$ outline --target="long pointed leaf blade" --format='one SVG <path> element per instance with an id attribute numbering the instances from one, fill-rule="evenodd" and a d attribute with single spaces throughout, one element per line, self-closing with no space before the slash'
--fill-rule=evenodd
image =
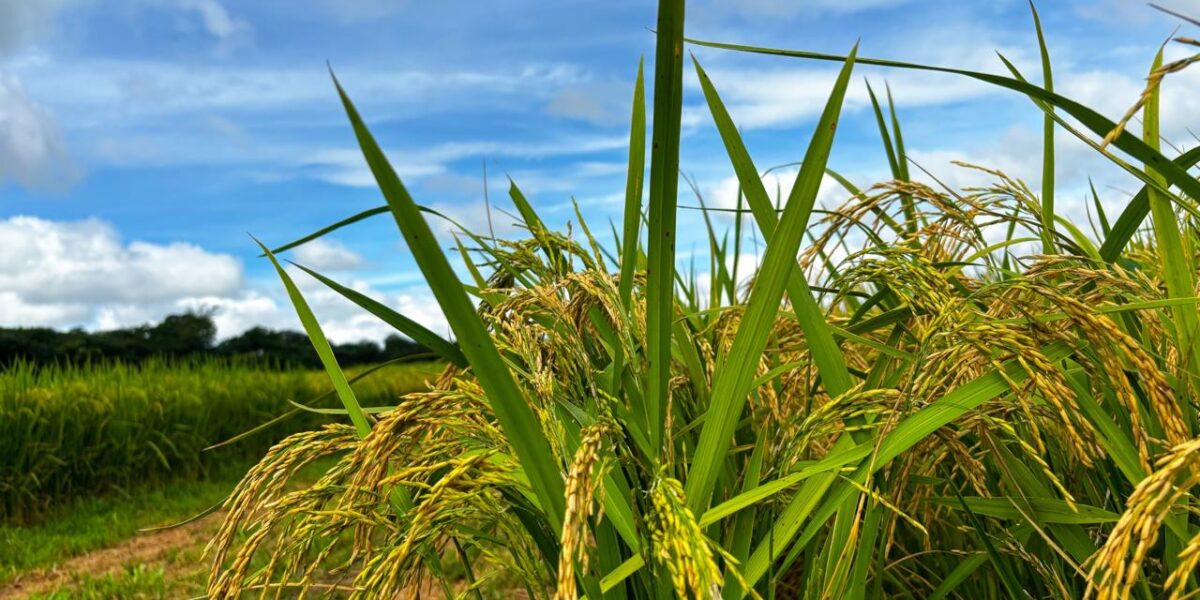
<path id="1" fill-rule="evenodd" d="M 1017 92 L 1060 109 L 1073 117 L 1094 133 L 1102 137 L 1107 135 L 1116 128 L 1116 123 L 1092 109 L 1066 97 L 1020 80 L 993 74 L 953 68 L 870 58 L 856 58 L 858 63 L 868 65 L 954 74 L 968 77 Z M 1159 152 L 1128 132 L 1122 132 L 1111 144 L 1153 168 L 1166 177 L 1169 183 L 1178 187 L 1191 197 L 1200 199 L 1200 182 Z M 691 39 L 684 40 L 694 45 L 743 52 L 838 62 L 843 62 L 846 57 L 832 54 L 751 46 Z"/>
<path id="2" fill-rule="evenodd" d="M 1054 122 L 1051 113 L 1043 116 L 1042 205 L 1042 228 L 1043 252 L 1051 255 L 1054 251 L 1054 221 L 1055 207 L 1054 203 L 1055 169 Z M 1032 1 L 1029 1 L 1039 45 L 1043 74 L 1043 84 L 1046 91 L 1054 92 L 1052 67 L 1039 15 Z"/>
<path id="3" fill-rule="evenodd" d="M 1149 199 L 1150 185 L 1145 185 L 1139 191 L 1128 203 L 1125 208 L 1112 225 L 1111 230 L 1101 246 L 1100 255 L 1107 262 L 1113 262 L 1117 260 L 1128 243 L 1133 237 L 1141 226 L 1150 211 Z M 1172 160 L 1176 165 L 1185 170 L 1193 167 L 1200 162 L 1200 145 L 1189 150 Z"/>
<path id="4" fill-rule="evenodd" d="M 1148 198 L 1156 244 L 1162 265 L 1162 277 L 1167 288 L 1168 298 L 1175 299 L 1191 297 L 1195 292 L 1194 264 L 1190 246 L 1182 231 L 1170 199 L 1153 187 L 1148 187 Z M 1190 377 L 1194 390 L 1200 385 L 1200 356 L 1197 352 L 1196 344 L 1200 331 L 1200 317 L 1194 308 L 1186 306 L 1175 306 L 1170 310 L 1177 325 L 1178 350 L 1191 367 Z M 1157 150 L 1160 144 L 1159 102 L 1161 88 L 1155 87 L 1150 93 L 1143 111 L 1143 136 L 1146 144 Z M 1185 388 L 1177 390 L 1180 409 L 1191 430 L 1195 430 L 1197 420 Z M 1166 179 L 1156 166 L 1146 163 L 1146 171 L 1150 177 L 1165 187 Z M 1155 58 L 1151 73 L 1162 66 L 1163 54 L 1161 48 Z"/>
<path id="5" fill-rule="evenodd" d="M 457 346 L 409 318 L 385 305 L 353 289 L 343 285 L 307 267 L 297 264 L 296 266 L 344 297 L 358 305 L 406 336 L 447 360 L 461 367 L 469 366 L 465 357 Z"/>
<path id="6" fill-rule="evenodd" d="M 626 309 L 630 308 L 634 275 L 637 263 L 637 251 L 639 238 L 642 197 L 645 169 L 645 101 L 643 60 L 639 62 L 635 85 L 631 121 L 627 180 L 622 234 L 621 267 L 619 283 L 619 295 Z"/>
<path id="7" fill-rule="evenodd" d="M 307 235 L 272 249 L 271 252 L 277 254 L 299 246 L 328 234 L 341 228 L 372 217 L 389 212 L 387 206 L 378 206 L 358 213 L 327 226 Z"/>
<path id="8" fill-rule="evenodd" d="M 661 452 L 671 368 L 671 343 L 674 299 L 676 220 L 682 99 L 684 0 L 660 0 L 657 27 L 652 144 L 649 193 L 646 327 L 647 331 L 648 380 L 646 388 L 645 411 L 646 423 L 655 452 Z"/>
<path id="9" fill-rule="evenodd" d="M 638 70 L 634 88 L 631 119 L 626 191 L 623 220 L 623 230 L 620 238 L 618 296 L 625 311 L 632 311 L 634 277 L 638 266 L 643 187 L 645 172 L 645 140 L 646 136 L 645 109 L 644 60 L 639 60 Z M 616 394 L 625 366 L 625 357 L 621 348 L 616 346 L 612 361 L 612 379 L 609 392 Z"/>
<path id="10" fill-rule="evenodd" d="M 282 282 L 302 324 L 332 383 L 359 436 L 364 438 L 370 431 L 371 427 L 344 373 L 338 364 L 331 346 L 307 302 L 290 276 L 267 247 L 255 238 L 257 243 L 271 262 Z"/>
<path id="11" fill-rule="evenodd" d="M 535 415 L 492 341 L 428 224 L 361 118 L 349 97 L 334 77 L 334 82 L 366 160 L 406 242 L 457 338 L 507 438 L 512 445 L 552 529 L 559 532 L 565 510 L 564 485 L 560 469 Z"/>
<path id="12" fill-rule="evenodd" d="M 716 484 L 717 476 L 731 444 L 732 436 L 755 374 L 757 362 L 764 348 L 782 299 L 786 283 L 795 266 L 795 262 L 824 173 L 857 49 L 857 44 L 845 62 L 816 128 L 783 214 L 767 246 L 762 266 L 751 290 L 746 310 L 729 352 L 715 372 L 712 396 L 685 489 L 691 509 L 701 515 L 707 507 Z"/>
<path id="13" fill-rule="evenodd" d="M 764 185 L 740 135 L 710 79 L 698 62 L 694 60 L 699 79 L 715 123 L 722 138 L 747 202 L 760 229 L 769 243 L 780 219 L 775 213 Z M 833 337 L 833 333 L 826 324 L 820 307 L 813 298 L 803 272 L 796 266 L 789 277 L 786 289 L 806 339 L 812 349 L 811 353 L 828 391 L 835 396 L 849 389 L 851 381 L 842 356 Z"/>

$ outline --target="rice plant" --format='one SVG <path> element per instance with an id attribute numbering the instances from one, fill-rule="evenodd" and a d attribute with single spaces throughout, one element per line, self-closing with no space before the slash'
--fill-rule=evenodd
<path id="1" fill-rule="evenodd" d="M 118 491 L 140 483 L 160 481 L 173 477 L 201 475 L 215 464 L 257 456 L 283 435 L 327 423 L 331 418 L 290 404 L 312 405 L 314 410 L 328 411 L 329 380 L 320 371 L 280 370 L 242 361 L 198 359 L 186 361 L 153 361 L 141 366 L 116 362 L 74 366 L 40 367 L 19 363 L 0 374 L 0 473 L 0 521 L 32 519 L 50 505 L 74 497 Z M 373 406 L 391 402 L 397 395 L 423 389 L 425 380 L 434 376 L 441 365 L 432 362 L 392 367 L 382 372 L 388 377 L 363 377 L 356 386 Z M 240 440 L 209 452 L 204 449 L 236 438 Z"/>
<path id="2" fill-rule="evenodd" d="M 529 235 L 520 240 L 497 239 L 459 228 L 456 253 L 472 280 L 460 282 L 424 215 L 393 170 L 348 95 L 335 80 L 352 128 L 387 204 L 325 229 L 320 234 L 375 214 L 391 214 L 450 323 L 459 347 L 431 391 L 401 397 L 393 409 L 373 415 L 362 410 L 297 287 L 265 246 L 337 388 L 350 422 L 292 436 L 270 450 L 233 493 L 222 529 L 211 544 L 210 598 L 309 592 L 358 598 L 523 596 L 541 598 L 1121 598 L 1194 597 L 1200 556 L 1200 360 L 1195 299 L 1198 149 L 1169 159 L 1158 143 L 1159 84 L 1186 64 L 1153 62 L 1148 88 L 1136 107 L 1142 135 L 1054 91 L 1049 54 L 1035 16 L 1044 74 L 1037 85 L 1001 56 L 1011 76 L 883 60 L 684 39 L 684 1 L 661 0 L 659 8 L 647 204 L 642 203 L 645 166 L 645 87 L 640 68 L 634 90 L 625 216 L 610 250 L 580 217 L 567 234 L 549 230 L 514 183 L 510 194 Z M 743 241 L 739 224 L 732 245 L 709 225 L 711 289 L 676 267 L 675 249 L 684 44 L 791 59 L 836 61 L 842 68 L 778 211 L 712 79 L 691 59 L 742 192 L 735 218 L 749 218 L 767 247 L 750 278 L 731 267 Z M 833 211 L 815 207 L 851 74 L 857 64 L 945 72 L 1022 94 L 1045 119 L 1043 188 L 1038 192 L 1004 173 L 977 166 L 993 183 L 962 191 L 924 184 L 910 176 L 899 122 L 890 106 L 870 95 L 893 178 L 862 190 L 843 179 L 846 200 Z M 1099 210 L 1092 237 L 1054 212 L 1054 131 L 1068 130 L 1145 184 L 1113 221 Z M 415 339 L 437 337 L 361 294 L 346 297 Z M 316 484 L 289 492 L 284 483 L 302 465 L 328 455 L 341 456 Z"/>

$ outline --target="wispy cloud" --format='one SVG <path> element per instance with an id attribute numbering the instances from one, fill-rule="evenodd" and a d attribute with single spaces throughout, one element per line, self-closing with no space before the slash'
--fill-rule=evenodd
<path id="1" fill-rule="evenodd" d="M 9 179 L 30 189 L 63 192 L 76 182 L 83 174 L 82 168 L 70 157 L 57 125 L 47 110 L 27 95 L 20 81 L 13 76 L 0 73 L 0 187 Z"/>

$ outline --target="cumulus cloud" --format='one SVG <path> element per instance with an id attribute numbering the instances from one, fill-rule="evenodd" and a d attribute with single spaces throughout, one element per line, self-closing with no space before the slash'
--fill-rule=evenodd
<path id="1" fill-rule="evenodd" d="M 70 222 L 59 222 L 26 216 L 15 216 L 0 222 L 0 291 L 14 293 L 24 301 L 45 305 L 92 304 L 163 301 L 192 295 L 233 293 L 243 284 L 240 264 L 233 256 L 211 253 L 191 244 L 177 243 L 162 245 L 136 241 L 126 244 L 112 226 L 94 219 Z"/>
<path id="2" fill-rule="evenodd" d="M 50 113 L 41 105 L 30 97 L 16 75 L 0 70 L 0 186 L 10 180 L 28 188 L 38 190 L 63 191 L 80 178 L 82 171 L 69 157 L 61 135 Z M 47 0 L 35 2 L 0 1 L 0 59 L 5 59 L 41 38 L 51 29 L 58 13 L 69 4 L 71 0 Z"/>
<path id="3" fill-rule="evenodd" d="M 0 221 L 0 327 L 84 327 L 90 329 L 111 329 L 158 321 L 167 315 L 188 311 L 212 311 L 219 338 L 234 336 L 254 326 L 299 330 L 300 324 L 277 279 L 250 282 L 244 275 L 241 261 L 231 255 L 215 253 L 187 243 L 158 244 L 123 240 L 113 225 L 98 220 L 54 221 L 28 216 L 17 216 Z M 380 340 L 395 331 L 297 268 L 288 268 L 330 339 L 338 343 L 367 339 Z M 362 279 L 349 278 L 341 282 L 384 303 L 443 335 L 449 328 L 430 292 L 419 284 L 395 291 L 381 291 Z M 319 241 L 297 249 L 297 257 L 309 265 L 330 270 L 345 270 L 361 266 L 362 258 L 338 243 Z"/>
<path id="4" fill-rule="evenodd" d="M 1120 118 L 1137 101 L 1145 86 L 1145 81 L 1137 71 L 1091 68 L 1069 72 L 1061 77 L 1056 77 L 1056 89 L 1065 95 L 1115 120 Z M 1161 130 L 1166 139 L 1179 143 L 1195 140 L 1188 129 L 1194 126 L 1195 116 L 1200 109 L 1200 98 L 1194 92 L 1200 84 L 1200 68 L 1194 67 L 1168 75 L 1161 85 Z M 1168 62 L 1190 56 L 1192 52 L 1179 44 L 1167 45 L 1164 54 L 1164 61 Z M 1139 119 L 1135 119 L 1130 125 L 1129 130 L 1137 132 L 1140 128 Z M 1149 70 L 1149 61 L 1151 57 L 1147 56 L 1145 70 Z"/>
<path id="5" fill-rule="evenodd" d="M 176 310 L 212 310 L 219 337 L 230 337 L 255 326 L 264 326 L 269 328 L 299 330 L 301 325 L 289 301 L 281 296 L 279 281 L 264 282 L 263 289 L 251 289 L 235 296 L 215 296 L 188 298 L 177 303 Z M 300 270 L 289 266 L 288 271 L 308 303 L 327 337 L 336 344 L 364 340 L 381 340 L 397 331 Z M 383 292 L 361 279 L 351 278 L 339 282 L 386 305 L 444 336 L 449 337 L 449 326 L 430 291 L 422 285 L 393 292 Z"/>
<path id="6" fill-rule="evenodd" d="M 348 248 L 340 242 L 324 239 L 318 239 L 307 243 L 295 249 L 294 254 L 297 263 L 318 271 L 349 271 L 357 269 L 362 266 L 364 261 L 361 256 Z"/>
<path id="7" fill-rule="evenodd" d="M 721 65 L 707 70 L 737 126 L 748 129 L 792 126 L 814 119 L 823 109 L 838 74 L 837 67 L 793 66 L 753 67 Z M 946 105 L 1005 93 L 998 88 L 965 77 L 916 71 L 868 69 L 858 71 L 867 74 L 878 97 L 885 96 L 884 81 L 892 89 L 897 107 L 906 108 Z M 946 65 L 994 73 L 999 63 L 989 45 L 963 46 L 961 52 L 919 52 L 926 57 L 916 60 L 938 65 Z M 849 86 L 843 110 L 849 112 L 870 107 L 867 86 L 859 80 Z M 684 123 L 689 126 L 712 122 L 706 105 L 690 105 L 684 107 Z M 1026 71 L 1028 60 L 1020 50 L 1004 51 L 1004 55 Z M 699 90 L 699 79 L 688 77 L 684 85 Z M 982 47 L 988 48 L 988 52 L 979 52 Z"/>
<path id="8" fill-rule="evenodd" d="M 340 343 L 365 339 L 381 340 L 388 335 L 396 333 L 392 328 L 307 275 L 293 271 L 293 275 L 328 337 L 336 343 Z M 362 280 L 350 279 L 339 282 L 377 300 L 445 337 L 449 337 L 449 327 L 432 293 L 423 287 L 415 287 L 397 292 L 387 293 L 374 288 Z M 287 305 L 286 310 L 291 311 L 291 307 Z"/>
<path id="9" fill-rule="evenodd" d="M 67 151 L 61 135 L 49 112 L 29 97 L 18 79 L 14 76 L 0 73 L 0 184 L 12 179 L 22 186 L 38 190 L 62 191 L 77 181 L 82 174 L 81 168 L 73 162 Z"/>
<path id="10" fill-rule="evenodd" d="M 245 26 L 244 22 L 232 18 L 226 8 L 215 0 L 184 0 L 182 3 L 183 7 L 194 11 L 199 14 L 208 33 L 217 38 L 226 39 L 236 34 Z"/>
<path id="11" fill-rule="evenodd" d="M 0 186 L 10 180 L 33 190 L 61 192 L 68 188 L 82 176 L 82 170 L 69 156 L 61 135 L 49 111 L 30 97 L 17 76 L 0 69 Z M 59 12 L 73 2 L 69 0 L 42 0 L 36 2 L 0 1 L 0 60 L 6 59 L 45 36 L 51 29 Z"/>

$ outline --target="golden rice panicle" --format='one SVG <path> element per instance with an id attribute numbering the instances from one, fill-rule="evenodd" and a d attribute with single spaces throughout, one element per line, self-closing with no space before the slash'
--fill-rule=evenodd
<path id="1" fill-rule="evenodd" d="M 1172 507 L 1193 488 L 1200 484 L 1200 437 L 1174 447 L 1157 462 L 1157 470 L 1140 482 L 1126 503 L 1127 507 L 1103 547 L 1094 555 L 1086 595 L 1097 600 L 1114 600 L 1126 598 L 1140 574 L 1142 563 L 1156 542 L 1160 530 Z M 1196 539 L 1192 539 L 1184 553 L 1185 562 L 1195 551 Z M 1187 575 L 1182 577 L 1186 585 Z"/>
<path id="2" fill-rule="evenodd" d="M 351 425 L 326 425 L 320 430 L 295 434 L 278 443 L 253 467 L 236 487 L 224 504 L 227 513 L 217 533 L 205 548 L 204 556 L 212 561 L 209 590 L 209 597 L 218 598 L 234 595 L 239 591 L 249 560 L 248 556 L 264 541 L 270 529 L 269 516 L 284 493 L 286 484 L 300 468 L 318 458 L 352 448 L 359 442 Z M 232 567 L 227 567 L 225 559 L 238 541 L 239 532 L 252 532 L 249 538 L 243 542 Z"/>
<path id="3" fill-rule="evenodd" d="M 491 457 L 487 452 L 472 456 L 452 460 L 448 465 L 449 471 L 443 475 L 422 495 L 416 507 L 403 515 L 407 525 L 402 541 L 384 550 L 377 548 L 375 553 L 355 580 L 356 590 L 351 599 L 389 598 L 398 596 L 411 586 L 419 583 L 415 550 L 425 541 L 436 539 L 443 528 L 457 520 L 468 518 L 478 510 L 481 504 L 486 505 L 491 498 L 482 503 L 476 502 L 480 494 L 486 493 L 487 484 L 473 473 Z"/>
<path id="4" fill-rule="evenodd" d="M 721 596 L 721 575 L 708 540 L 703 533 L 692 511 L 688 508 L 682 484 L 676 479 L 664 476 L 657 479 L 650 492 L 652 507 L 649 523 L 653 556 L 668 570 L 678 598 L 713 599 Z"/>
<path id="5" fill-rule="evenodd" d="M 1170 591 L 1169 600 L 1181 600 L 1194 597 L 1194 594 L 1187 593 L 1189 578 L 1200 570 L 1200 533 L 1190 539 L 1185 547 L 1179 554 L 1180 561 L 1165 583 L 1163 588 Z"/>
<path id="6" fill-rule="evenodd" d="M 566 509 L 561 537 L 561 544 L 555 600 L 573 600 L 577 597 L 576 576 L 576 564 L 581 571 L 586 571 L 588 562 L 585 541 L 588 534 L 588 519 L 593 513 L 598 485 L 604 475 L 601 453 L 604 439 L 614 431 L 614 426 L 609 421 L 600 421 L 584 429 L 581 433 L 581 442 L 575 453 L 567 476 L 566 489 Z"/>

